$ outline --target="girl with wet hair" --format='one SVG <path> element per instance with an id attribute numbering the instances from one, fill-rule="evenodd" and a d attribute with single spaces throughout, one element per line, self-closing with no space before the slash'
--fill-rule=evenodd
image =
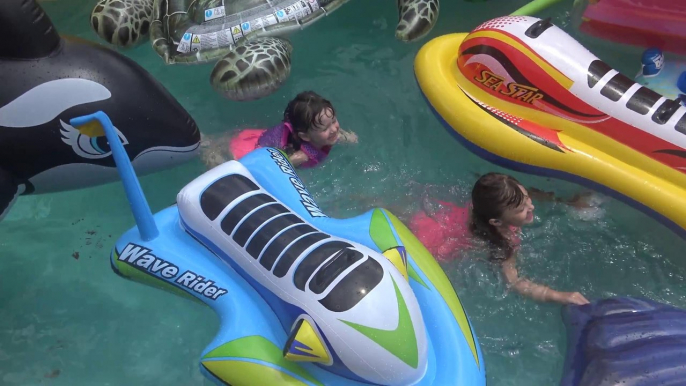
<path id="1" fill-rule="evenodd" d="M 551 301 L 566 304 L 587 304 L 588 300 L 581 294 L 577 292 L 561 292 L 520 277 L 516 268 L 516 257 L 520 242 L 518 235 L 521 231 L 521 227 L 531 223 L 534 218 L 533 214 L 534 206 L 527 190 L 514 178 L 508 175 L 496 173 L 488 173 L 478 179 L 472 191 L 472 206 L 469 227 L 470 232 L 476 237 L 486 241 L 490 248 L 490 255 L 491 259 L 500 263 L 503 275 L 511 287 L 522 295 L 544 302 Z"/>
<path id="2" fill-rule="evenodd" d="M 490 260 L 499 264 L 503 274 L 510 287 L 525 296 L 544 302 L 550 301 L 565 304 L 585 304 L 589 301 L 578 292 L 561 292 L 520 277 L 516 268 L 516 260 L 520 242 L 521 227 L 534 221 L 533 213 L 534 209 L 529 191 L 512 176 L 498 173 L 487 173 L 478 179 L 472 189 L 470 206 L 460 207 L 452 203 L 440 202 L 441 208 L 430 216 L 421 212 L 415 215 L 409 222 L 409 227 L 418 238 L 440 262 L 455 259 L 457 250 L 472 248 L 474 239 L 483 241 L 488 249 Z M 534 190 L 539 198 L 561 202 L 577 207 L 585 206 L 580 194 L 569 200 L 563 200 L 555 197 L 550 193 Z"/>
<path id="3" fill-rule="evenodd" d="M 300 93 L 288 103 L 283 116 L 283 121 L 270 129 L 244 129 L 230 141 L 228 147 L 232 157 L 237 160 L 249 152 L 260 147 L 274 147 L 284 150 L 287 154 L 291 163 L 295 166 L 306 167 L 314 167 L 326 159 L 332 147 L 338 143 L 357 143 L 357 135 L 352 132 L 347 132 L 340 128 L 334 107 L 329 101 L 312 91 L 306 91 Z M 217 157 L 216 150 L 206 146 L 203 156 L 204 161 L 211 167 L 226 161 L 222 156 Z"/>

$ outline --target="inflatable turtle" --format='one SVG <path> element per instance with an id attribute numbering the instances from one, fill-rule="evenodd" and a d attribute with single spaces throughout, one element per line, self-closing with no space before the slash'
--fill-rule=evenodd
<path id="1" fill-rule="evenodd" d="M 98 35 L 109 43 L 121 47 L 135 46 L 150 31 L 153 48 L 168 64 L 181 63 L 200 63 L 218 60 L 212 72 L 210 81 L 214 89 L 229 99 L 242 101 L 258 99 L 274 92 L 289 77 L 292 46 L 284 37 L 292 32 L 303 28 L 336 10 L 349 0 L 100 0 L 91 14 L 91 25 Z M 427 34 L 435 24 L 439 11 L 439 0 L 398 0 L 399 20 L 396 29 L 396 39 L 409 42 L 420 38 Z"/>

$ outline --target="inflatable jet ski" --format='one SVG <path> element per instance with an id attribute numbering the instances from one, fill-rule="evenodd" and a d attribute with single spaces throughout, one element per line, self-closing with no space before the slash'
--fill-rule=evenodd
<path id="1" fill-rule="evenodd" d="M 459 141 L 482 157 L 515 170 L 568 179 L 612 195 L 648 213 L 686 238 L 686 107 L 639 84 L 613 69 L 548 20 L 522 16 L 507 16 L 485 22 L 470 33 L 451 34 L 434 39 L 425 45 L 416 56 L 415 71 L 419 86 L 433 109 Z"/>

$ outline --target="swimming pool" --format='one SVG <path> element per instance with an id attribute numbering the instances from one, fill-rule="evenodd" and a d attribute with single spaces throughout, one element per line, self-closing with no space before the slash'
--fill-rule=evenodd
<path id="1" fill-rule="evenodd" d="M 80 191 L 21 198 L 0 226 L 0 380 L 0 385 L 129 385 L 133 384 L 210 385 L 197 370 L 197 358 L 219 327 L 213 311 L 155 289 L 125 281 L 113 274 L 107 258 L 115 239 L 134 224 L 120 183 Z M 125 53 L 154 74 L 192 115 L 204 133 L 217 134 L 247 126 L 265 126 L 279 121 L 287 100 L 300 90 L 313 89 L 328 97 L 337 108 L 342 127 L 358 132 L 360 145 L 335 148 L 331 160 L 318 169 L 299 172 L 311 193 L 326 212 L 339 217 L 357 215 L 373 204 L 416 210 L 421 193 L 461 202 L 467 198 L 476 173 L 501 170 L 466 151 L 446 131 L 428 109 L 416 85 L 412 65 L 417 50 L 431 37 L 473 28 L 484 20 L 507 13 L 527 1 L 493 0 L 486 3 L 443 2 L 439 22 L 428 37 L 410 45 L 396 41 L 392 34 L 397 16 L 394 1 L 351 1 L 331 16 L 292 37 L 295 49 L 291 78 L 275 95 L 249 103 L 230 102 L 213 92 L 207 80 L 213 66 L 165 66 L 147 43 Z M 638 295 L 686 308 L 684 242 L 647 216 L 611 199 L 599 218 L 583 219 L 562 206 L 537 202 L 536 221 L 525 234 L 520 269 L 527 276 L 565 290 L 577 290 L 592 298 L 620 295 Z M 490 386 L 555 385 L 559 380 L 565 348 L 565 337 L 558 306 L 537 304 L 505 292 L 496 274 L 475 255 L 445 266 L 471 319 L 483 349 Z M 205 169 L 198 160 L 170 170 L 140 178 L 153 212 L 173 204 L 178 190 Z M 99 42 L 87 23 L 94 1 L 43 1 L 43 6 L 60 32 Z M 610 65 L 632 75 L 637 67 L 640 49 L 607 50 L 613 45 L 588 38 L 566 29 Z M 573 184 L 513 173 L 523 183 L 569 195 L 579 189 Z M 562 27 L 570 3 L 546 12 Z"/>

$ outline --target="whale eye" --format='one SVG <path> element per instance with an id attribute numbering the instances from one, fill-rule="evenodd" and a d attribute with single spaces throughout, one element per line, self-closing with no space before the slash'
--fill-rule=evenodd
<path id="1" fill-rule="evenodd" d="M 61 128 L 59 132 L 61 137 L 62 142 L 70 146 L 77 155 L 84 158 L 93 159 L 99 159 L 108 157 L 111 153 L 111 149 L 108 142 L 103 129 L 99 125 L 91 124 L 82 125 L 78 127 L 73 127 L 60 119 Z M 129 144 L 127 139 L 120 130 L 115 127 L 114 128 L 123 146 Z"/>
<path id="2" fill-rule="evenodd" d="M 106 136 L 102 135 L 104 136 L 99 136 L 91 138 L 88 142 L 93 149 L 87 149 L 84 145 L 84 150 L 91 150 L 94 152 L 101 154 L 107 154 L 111 152 L 111 148 Z M 123 145 L 127 145 L 128 142 L 124 136 L 119 131 L 118 134 L 119 138 Z"/>
<path id="3" fill-rule="evenodd" d="M 101 153 L 102 154 L 109 152 L 111 150 L 108 142 L 106 137 L 97 137 L 95 138 L 91 138 L 90 142 L 92 147 L 97 151 Z"/>

